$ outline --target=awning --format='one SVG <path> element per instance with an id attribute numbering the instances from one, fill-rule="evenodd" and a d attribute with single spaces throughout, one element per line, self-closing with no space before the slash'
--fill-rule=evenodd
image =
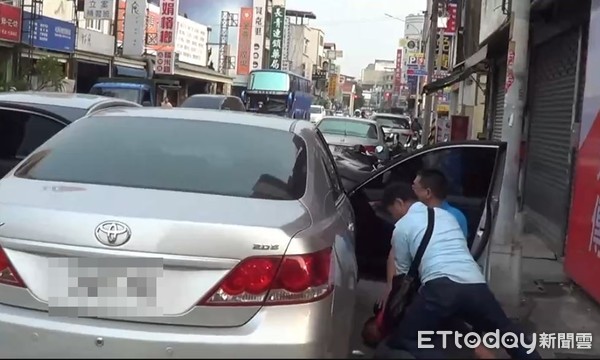
<path id="1" fill-rule="evenodd" d="M 227 84 L 233 84 L 233 78 L 210 69 L 206 67 L 195 65 L 180 62 L 176 64 L 175 75 L 197 79 L 206 81 L 222 83 Z"/>
<path id="2" fill-rule="evenodd" d="M 40 59 L 44 57 L 51 56 L 57 59 L 58 62 L 62 63 L 66 63 L 68 60 L 70 56 L 70 54 L 66 53 L 52 52 L 48 52 L 43 50 L 37 49 L 32 49 L 30 54 L 27 49 L 23 49 L 21 53 L 21 57 L 25 57 L 26 58 L 31 56 L 32 59 Z"/>
<path id="3" fill-rule="evenodd" d="M 79 51 L 74 54 L 74 58 L 78 61 L 91 63 L 96 64 L 105 65 L 109 65 L 111 61 L 111 57 L 89 53 L 84 53 Z"/>
<path id="4" fill-rule="evenodd" d="M 452 73 L 446 77 L 427 84 L 423 88 L 423 94 L 429 94 L 438 91 L 453 84 L 464 80 L 471 76 L 474 73 L 482 71 L 482 67 L 481 65 L 487 58 L 488 47 L 486 44 L 478 51 L 456 67 Z"/>

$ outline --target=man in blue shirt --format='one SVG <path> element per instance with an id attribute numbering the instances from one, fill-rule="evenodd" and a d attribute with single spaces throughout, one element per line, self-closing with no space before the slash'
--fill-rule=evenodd
<path id="1" fill-rule="evenodd" d="M 424 253 L 419 269 L 419 275 L 422 286 L 407 308 L 402 318 L 393 331 L 387 343 L 390 348 L 407 350 L 417 358 L 444 358 L 444 353 L 440 347 L 427 348 L 422 345 L 431 345 L 431 341 L 422 343 L 424 332 L 438 331 L 445 321 L 454 318 L 460 318 L 473 326 L 477 331 L 508 333 L 520 336 L 525 333 L 517 326 L 510 321 L 486 283 L 484 275 L 470 253 L 462 231 L 454 216 L 447 211 L 440 208 L 434 208 L 435 220 L 432 237 Z M 388 273 L 392 272 L 396 275 L 406 274 L 415 255 L 426 230 L 428 221 L 427 206 L 420 202 L 409 184 L 394 184 L 384 190 L 382 204 L 396 221 L 395 228 L 392 238 L 392 249 L 388 263 Z M 525 344 L 518 342 L 515 347 L 505 349 L 513 358 L 524 359 L 537 359 L 541 358 L 525 335 Z M 434 338 L 430 332 L 427 337 Z"/>
<path id="2" fill-rule="evenodd" d="M 446 200 L 448 193 L 448 182 L 446 177 L 441 171 L 435 170 L 422 170 L 417 175 L 413 183 L 413 189 L 419 200 L 428 206 L 441 208 L 451 213 L 456 219 L 466 239 L 468 239 L 468 223 L 464 214 L 458 209 L 450 205 Z"/>

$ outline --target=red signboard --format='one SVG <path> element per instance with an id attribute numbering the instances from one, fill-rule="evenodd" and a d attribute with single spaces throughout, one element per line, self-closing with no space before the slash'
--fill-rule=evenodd
<path id="1" fill-rule="evenodd" d="M 253 8 L 249 8 L 243 7 L 240 12 L 239 29 L 240 27 L 238 44 L 237 67 L 237 75 L 247 75 L 250 71 L 252 37 L 253 13 Z"/>
<path id="2" fill-rule="evenodd" d="M 397 53 L 395 66 L 394 79 L 394 93 L 399 93 L 401 88 L 402 82 L 402 49 L 397 49 Z"/>
<path id="3" fill-rule="evenodd" d="M 21 38 L 21 8 L 1 3 L 0 4 L 0 40 L 3 40 L 13 42 L 20 42 Z"/>
<path id="4" fill-rule="evenodd" d="M 457 15 L 457 10 L 458 8 L 456 0 L 449 0 L 447 4 L 447 12 L 448 18 L 446 27 L 444 31 L 445 31 L 445 35 L 454 35 L 456 31 Z"/>

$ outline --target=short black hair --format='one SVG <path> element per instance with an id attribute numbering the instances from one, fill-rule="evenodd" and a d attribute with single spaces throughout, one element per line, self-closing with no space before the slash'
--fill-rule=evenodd
<path id="1" fill-rule="evenodd" d="M 431 190 L 431 191 L 436 198 L 443 200 L 448 196 L 448 182 L 446 177 L 442 171 L 435 169 L 426 169 L 419 171 L 417 175 L 420 177 L 420 184 L 423 188 Z"/>
<path id="2" fill-rule="evenodd" d="M 395 200 L 399 199 L 405 201 L 411 201 L 415 202 L 419 200 L 418 199 L 410 184 L 404 183 L 393 183 L 388 186 L 384 189 L 382 201 L 382 205 L 386 207 L 392 205 Z"/>

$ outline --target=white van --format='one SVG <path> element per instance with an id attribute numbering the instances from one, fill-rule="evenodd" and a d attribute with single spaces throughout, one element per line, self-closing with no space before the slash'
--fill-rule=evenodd
<path id="1" fill-rule="evenodd" d="M 319 122 L 326 114 L 325 108 L 323 106 L 319 105 L 311 105 L 310 112 L 310 121 L 315 124 Z"/>

